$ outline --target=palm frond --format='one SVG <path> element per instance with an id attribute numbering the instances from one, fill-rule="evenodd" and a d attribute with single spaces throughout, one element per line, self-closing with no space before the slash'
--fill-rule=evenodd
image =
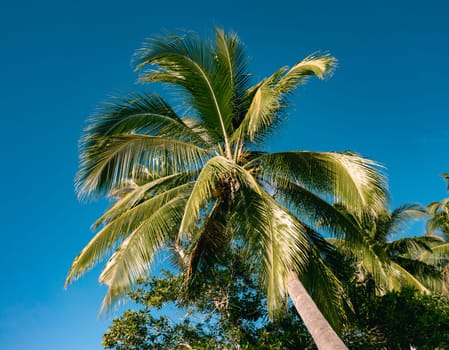
<path id="1" fill-rule="evenodd" d="M 235 127 L 236 121 L 241 119 L 242 113 L 246 110 L 244 100 L 248 87 L 249 75 L 247 71 L 248 61 L 244 47 L 235 33 L 226 33 L 221 29 L 217 27 L 215 30 L 216 35 L 214 55 L 215 53 L 215 63 L 218 75 L 223 77 L 224 80 L 229 80 L 229 90 L 232 94 L 231 98 L 222 101 L 222 104 L 231 104 L 225 109 L 229 112 L 224 115 L 226 126 Z"/>
<path id="2" fill-rule="evenodd" d="M 449 197 L 439 202 L 433 202 L 428 205 L 428 210 L 430 218 L 428 220 L 426 225 L 426 229 L 428 234 L 433 234 L 438 231 L 440 234 L 444 235 L 446 239 L 449 238 Z"/>
<path id="3" fill-rule="evenodd" d="M 412 287 L 417 289 L 421 293 L 429 294 L 430 292 L 428 288 L 411 273 L 399 264 L 395 262 L 391 262 L 392 269 L 396 273 L 391 275 L 391 276 L 400 282 L 396 285 L 395 283 L 395 290 L 400 290 L 403 285 L 406 284 Z"/>
<path id="4" fill-rule="evenodd" d="M 109 288 L 101 307 L 101 311 L 106 311 L 118 298 L 123 297 L 125 293 L 129 291 L 135 281 L 139 278 L 147 277 L 149 273 L 151 263 L 155 256 L 165 243 L 171 233 L 176 229 L 181 217 L 185 199 L 181 197 L 175 197 L 160 207 L 147 218 L 139 222 L 139 224 L 123 242 L 109 260 L 101 274 L 99 279 L 100 283 L 107 285 Z"/>
<path id="5" fill-rule="evenodd" d="M 387 253 L 391 256 L 403 256 L 413 258 L 420 256 L 425 253 L 431 253 L 432 251 L 431 247 L 427 244 L 428 240 L 424 235 L 423 237 L 409 237 L 398 239 L 386 244 L 386 249 Z"/>
<path id="6" fill-rule="evenodd" d="M 151 65 L 156 69 L 144 71 L 139 78 L 143 82 L 159 82 L 168 83 L 180 87 L 188 93 L 190 105 L 197 111 L 205 128 L 218 139 L 224 142 L 226 151 L 230 153 L 228 138 L 228 131 L 233 109 L 228 103 L 232 96 L 231 77 L 218 74 L 215 60 L 216 56 L 212 45 L 208 43 L 204 44 L 196 35 L 189 33 L 182 37 L 170 34 L 166 37 L 153 38 L 146 41 L 141 49 L 137 51 L 135 57 L 138 71 Z"/>
<path id="7" fill-rule="evenodd" d="M 165 195 L 173 189 L 178 189 L 179 187 L 187 182 L 192 181 L 197 174 L 196 170 L 191 172 L 180 173 L 168 175 L 146 183 L 140 186 L 136 186 L 125 195 L 118 200 L 92 225 L 92 229 L 95 230 L 102 225 L 106 224 L 114 220 L 124 213 L 142 202 L 159 194 Z"/>
<path id="8" fill-rule="evenodd" d="M 307 57 L 298 63 L 285 73 L 279 81 L 277 88 L 283 93 L 289 92 L 301 85 L 305 83 L 308 78 L 315 76 L 322 79 L 326 76 L 330 75 L 335 69 L 337 65 L 337 60 L 328 54 L 323 54 L 317 53 Z"/>
<path id="9" fill-rule="evenodd" d="M 310 249 L 311 255 L 308 260 L 307 268 L 301 276 L 301 280 L 310 295 L 328 321 L 337 332 L 341 332 L 343 325 L 348 321 L 348 314 L 352 307 L 352 305 L 347 295 L 346 295 L 342 284 L 332 271 L 324 262 L 321 258 L 319 253 L 313 249 Z"/>
<path id="10" fill-rule="evenodd" d="M 131 179 L 139 176 L 142 168 L 161 176 L 200 168 L 205 161 L 210 156 L 208 151 L 189 143 L 170 139 L 163 137 L 132 134 L 124 134 L 100 138 L 89 148 L 82 151 L 80 163 L 80 168 L 76 178 L 76 191 L 81 199 L 96 194 L 102 194 L 125 183 Z"/>
<path id="11" fill-rule="evenodd" d="M 90 124 L 85 131 L 85 135 L 82 139 L 81 144 L 81 148 L 90 148 L 97 138 L 114 135 L 127 134 L 141 134 L 155 136 L 162 136 L 176 139 L 180 141 L 190 142 L 198 146 L 207 148 L 208 144 L 201 136 L 201 134 L 195 131 L 183 121 L 163 98 L 155 94 L 144 92 L 139 93 L 133 92 L 124 97 L 118 97 L 110 100 L 103 104 L 92 118 L 88 120 Z"/>
<path id="12" fill-rule="evenodd" d="M 352 154 L 344 153 L 297 151 L 293 152 L 274 153 L 262 155 L 249 162 L 247 166 L 256 168 L 260 166 L 262 176 L 266 179 L 277 177 L 289 177 L 289 181 L 325 197 L 332 201 L 341 203 L 359 216 L 369 211 L 376 213 L 384 209 L 386 200 L 386 180 L 378 170 L 379 164 L 373 161 Z"/>
<path id="13" fill-rule="evenodd" d="M 378 230 L 383 231 L 386 236 L 390 236 L 395 234 L 403 230 L 407 224 L 414 220 L 425 218 L 427 215 L 427 210 L 422 206 L 418 204 L 403 204 L 392 211 L 391 214 L 387 214 L 383 223 L 382 227 L 378 228 Z M 382 220 L 378 220 L 377 224 L 379 225 Z"/>
<path id="14" fill-rule="evenodd" d="M 269 314 L 272 315 L 283 306 L 285 306 L 287 289 L 288 275 L 290 271 L 300 272 L 304 271 L 308 257 L 309 243 L 305 235 L 306 229 L 292 214 L 282 207 L 263 190 L 257 191 L 248 187 L 242 187 L 236 196 L 235 209 L 228 220 L 228 228 L 237 236 L 236 240 L 242 244 L 256 265 L 261 267 L 262 275 L 266 284 Z"/>
<path id="15" fill-rule="evenodd" d="M 402 276 L 403 280 L 404 278 L 403 284 L 410 286 L 416 289 L 421 292 L 427 293 L 430 291 L 436 293 L 442 293 L 442 275 L 441 271 L 438 266 L 432 265 L 419 260 L 406 258 L 402 257 L 397 257 L 393 260 L 398 264 L 410 274 L 424 286 L 427 290 L 423 290 L 422 287 L 417 287 L 414 281 L 410 284 L 408 276 Z"/>
<path id="16" fill-rule="evenodd" d="M 216 186 L 221 181 L 228 182 L 230 186 L 238 186 L 243 183 L 253 188 L 257 188 L 257 182 L 250 176 L 248 176 L 247 171 L 242 168 L 235 163 L 221 156 L 215 156 L 206 163 L 200 173 L 187 203 L 183 219 L 180 228 L 179 239 L 183 237 L 187 234 L 192 231 L 193 227 L 198 221 L 200 217 L 200 212 L 201 206 L 205 204 L 208 200 L 214 200 L 214 190 L 220 191 Z M 215 196 L 221 195 L 218 192 Z"/>
<path id="17" fill-rule="evenodd" d="M 192 185 L 188 183 L 170 189 L 147 200 L 133 207 L 124 210 L 119 214 L 116 213 L 118 207 L 114 206 L 110 209 L 113 213 L 110 222 L 105 225 L 85 247 L 73 262 L 66 280 L 66 286 L 72 281 L 78 278 L 94 266 L 113 250 L 117 245 L 121 245 L 130 236 L 135 232 L 140 231 L 138 229 L 142 222 L 146 222 L 156 214 L 159 208 L 164 206 L 171 201 L 176 199 L 178 203 L 185 203 Z M 104 217 L 108 217 L 107 211 Z"/>
<path id="18" fill-rule="evenodd" d="M 356 218 L 350 215 L 346 215 L 346 211 L 340 210 L 315 193 L 310 191 L 295 183 L 291 182 L 289 177 L 280 173 L 262 180 L 268 182 L 270 187 L 275 189 L 274 197 L 297 215 L 301 220 L 310 225 L 331 234 L 335 237 L 344 238 L 348 245 L 356 245 L 361 243 L 360 237 L 360 226 Z"/>
<path id="19" fill-rule="evenodd" d="M 191 281 L 198 273 L 215 266 L 220 263 L 224 262 L 219 260 L 223 257 L 223 253 L 226 249 L 231 238 L 226 227 L 226 220 L 223 216 L 226 212 L 223 204 L 221 200 L 217 199 L 211 210 L 202 220 L 201 227 L 193 232 L 191 241 L 187 250 L 186 254 L 188 258 L 185 267 L 185 274 L 184 279 L 188 285 Z"/>
<path id="20" fill-rule="evenodd" d="M 275 87 L 277 81 L 286 68 L 281 68 L 268 78 L 249 90 L 248 95 L 251 99 L 245 115 L 235 131 L 231 137 L 232 142 L 233 141 L 238 145 L 243 144 L 245 139 L 255 142 L 273 125 L 278 117 L 277 114 L 281 108 L 282 96 Z"/>
<path id="21" fill-rule="evenodd" d="M 328 55 L 312 55 L 301 61 L 290 69 L 283 67 L 266 79 L 260 83 L 248 90 L 247 98 L 251 101 L 245 116 L 239 123 L 238 127 L 231 137 L 239 147 L 247 139 L 253 143 L 259 141 L 279 120 L 279 116 L 285 106 L 287 106 L 285 95 L 306 82 L 307 78 L 314 76 L 321 78 L 330 73 L 336 67 L 336 59 Z"/>
<path id="22" fill-rule="evenodd" d="M 447 264 L 449 261 L 449 243 L 446 242 L 442 240 L 440 240 L 439 244 L 432 246 L 430 252 L 428 251 L 423 252 L 418 258 L 421 261 L 425 262 L 429 264 L 436 265 Z"/>

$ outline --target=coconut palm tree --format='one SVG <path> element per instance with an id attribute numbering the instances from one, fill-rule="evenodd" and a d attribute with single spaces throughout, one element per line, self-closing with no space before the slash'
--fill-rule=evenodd
<path id="1" fill-rule="evenodd" d="M 437 234 L 441 236 L 446 240 L 449 241 L 449 197 L 439 202 L 433 202 L 428 205 L 428 209 L 430 217 L 427 223 L 427 234 Z M 447 189 L 449 192 L 449 174 L 445 172 L 442 176 L 447 182 Z"/>
<path id="2" fill-rule="evenodd" d="M 191 32 L 181 36 L 169 34 L 147 40 L 141 49 L 136 52 L 136 68 L 140 73 L 140 81 L 146 83 L 164 83 L 175 96 L 170 102 L 158 95 L 142 92 L 111 100 L 91 120 L 81 140 L 80 165 L 76 180 L 76 190 L 80 198 L 113 197 L 113 204 L 92 226 L 99 231 L 75 259 L 68 274 L 66 285 L 76 279 L 106 257 L 110 255 L 99 281 L 109 287 L 102 308 L 106 309 L 127 292 L 136 280 L 149 274 L 154 257 L 163 251 L 171 253 L 172 261 L 183 269 L 187 286 L 195 276 L 219 259 L 223 247 L 240 246 L 260 269 L 266 288 L 270 315 L 285 304 L 288 292 L 320 349 L 345 349 L 344 345 L 320 313 L 298 279 L 310 265 L 309 257 L 314 256 L 311 235 L 314 225 L 343 237 L 344 217 L 331 205 L 335 201 L 342 203 L 359 217 L 385 207 L 384 179 L 378 172 L 376 163 L 351 153 L 297 151 L 266 153 L 261 149 L 263 142 L 285 116 L 288 95 L 310 77 L 324 78 L 333 72 L 337 60 L 326 54 L 310 55 L 289 68 L 283 67 L 256 84 L 251 84 L 247 68 L 248 63 L 243 46 L 235 34 L 216 29 L 215 40 L 203 41 Z M 172 108 L 173 100 L 179 104 Z"/>
<path id="3" fill-rule="evenodd" d="M 429 216 L 426 227 L 428 236 L 433 238 L 434 242 L 431 246 L 431 252 L 425 252 L 420 256 L 420 260 L 430 264 L 432 264 L 440 268 L 442 272 L 442 292 L 447 293 L 449 286 L 449 197 L 437 202 L 433 202 L 429 204 L 427 208 Z M 443 173 L 442 176 L 447 182 L 447 190 L 449 191 L 449 173 Z"/>
<path id="4" fill-rule="evenodd" d="M 377 291 L 382 294 L 388 291 L 400 290 L 405 286 L 411 287 L 422 293 L 428 293 L 440 290 L 441 283 L 439 283 L 441 276 L 439 272 L 434 266 L 423 261 L 421 257 L 425 254 L 432 253 L 432 247 L 442 241 L 429 235 L 410 237 L 406 236 L 406 227 L 412 220 L 421 219 L 427 215 L 427 209 L 417 204 L 405 204 L 392 211 L 386 209 L 382 212 L 378 212 L 376 217 L 364 217 L 361 222 L 339 205 L 339 210 L 343 211 L 346 216 L 351 217 L 351 221 L 357 225 L 362 233 L 357 246 L 346 240 L 334 240 L 335 244 L 344 252 L 355 260 L 358 277 L 358 281 L 362 282 L 369 278 L 373 279 Z"/>

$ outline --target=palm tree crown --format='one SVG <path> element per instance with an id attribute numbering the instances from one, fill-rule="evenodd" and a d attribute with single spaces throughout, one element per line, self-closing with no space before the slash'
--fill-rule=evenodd
<path id="1" fill-rule="evenodd" d="M 260 268 L 267 287 L 269 310 L 274 311 L 285 302 L 289 273 L 302 273 L 306 268 L 312 247 L 309 226 L 316 225 L 342 237 L 342 215 L 331 205 L 335 201 L 344 204 L 360 217 L 368 211 L 376 212 L 385 206 L 385 183 L 374 162 L 349 153 L 298 151 L 267 153 L 257 149 L 279 122 L 288 105 L 288 95 L 310 77 L 323 78 L 332 73 L 337 61 L 327 54 L 317 54 L 307 57 L 290 68 L 284 67 L 254 85 L 247 71 L 248 63 L 243 46 L 235 34 L 216 29 L 215 40 L 203 41 L 191 32 L 183 36 L 168 35 L 147 40 L 135 57 L 141 81 L 147 83 L 163 83 L 173 88 L 177 98 L 182 97 L 182 108 L 175 108 L 159 95 L 143 92 L 111 100 L 92 118 L 81 140 L 79 171 L 76 180 L 76 190 L 80 198 L 113 197 L 113 205 L 92 225 L 98 232 L 74 260 L 67 279 L 67 285 L 112 253 L 100 277 L 100 282 L 109 286 L 102 308 L 107 308 L 118 298 L 127 292 L 136 279 L 148 275 L 154 256 L 164 248 L 173 253 L 173 260 L 183 268 L 187 280 L 219 258 L 222 246 L 239 245 Z"/>

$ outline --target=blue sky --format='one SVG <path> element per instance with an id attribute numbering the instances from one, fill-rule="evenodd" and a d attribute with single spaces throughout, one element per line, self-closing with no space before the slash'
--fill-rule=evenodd
<path id="1" fill-rule="evenodd" d="M 446 196 L 445 185 L 439 174 L 449 171 L 449 6 L 447 1 L 286 1 L 126 1 L 20 1 L 5 0 L 0 7 L 0 96 L 2 166 L 1 235 L 3 245 L 0 257 L 0 346 L 4 349 L 57 350 L 100 349 L 101 336 L 112 320 L 96 318 L 105 289 L 97 284 L 98 268 L 91 272 L 64 291 L 63 286 L 66 273 L 72 260 L 92 235 L 88 227 L 104 208 L 104 203 L 79 204 L 73 191 L 73 179 L 77 169 L 77 143 L 88 116 L 108 94 L 129 91 L 135 87 L 135 75 L 130 64 L 131 56 L 145 38 L 167 30 L 191 29 L 202 34 L 212 34 L 214 24 L 238 32 L 252 58 L 250 67 L 256 78 L 263 78 L 281 66 L 291 64 L 318 50 L 327 50 L 339 59 L 339 68 L 330 80 L 312 81 L 294 95 L 289 119 L 273 136 L 269 149 L 353 150 L 386 165 L 393 206 L 408 202 L 428 203 Z"/>

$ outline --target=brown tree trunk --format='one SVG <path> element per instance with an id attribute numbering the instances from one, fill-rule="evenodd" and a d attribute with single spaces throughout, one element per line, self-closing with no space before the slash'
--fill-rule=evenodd
<path id="1" fill-rule="evenodd" d="M 312 337 L 316 345 L 319 350 L 347 350 L 346 346 L 329 324 L 322 314 L 295 273 L 291 272 L 289 276 L 288 287 L 288 293 L 294 304 L 298 313 Z"/>

